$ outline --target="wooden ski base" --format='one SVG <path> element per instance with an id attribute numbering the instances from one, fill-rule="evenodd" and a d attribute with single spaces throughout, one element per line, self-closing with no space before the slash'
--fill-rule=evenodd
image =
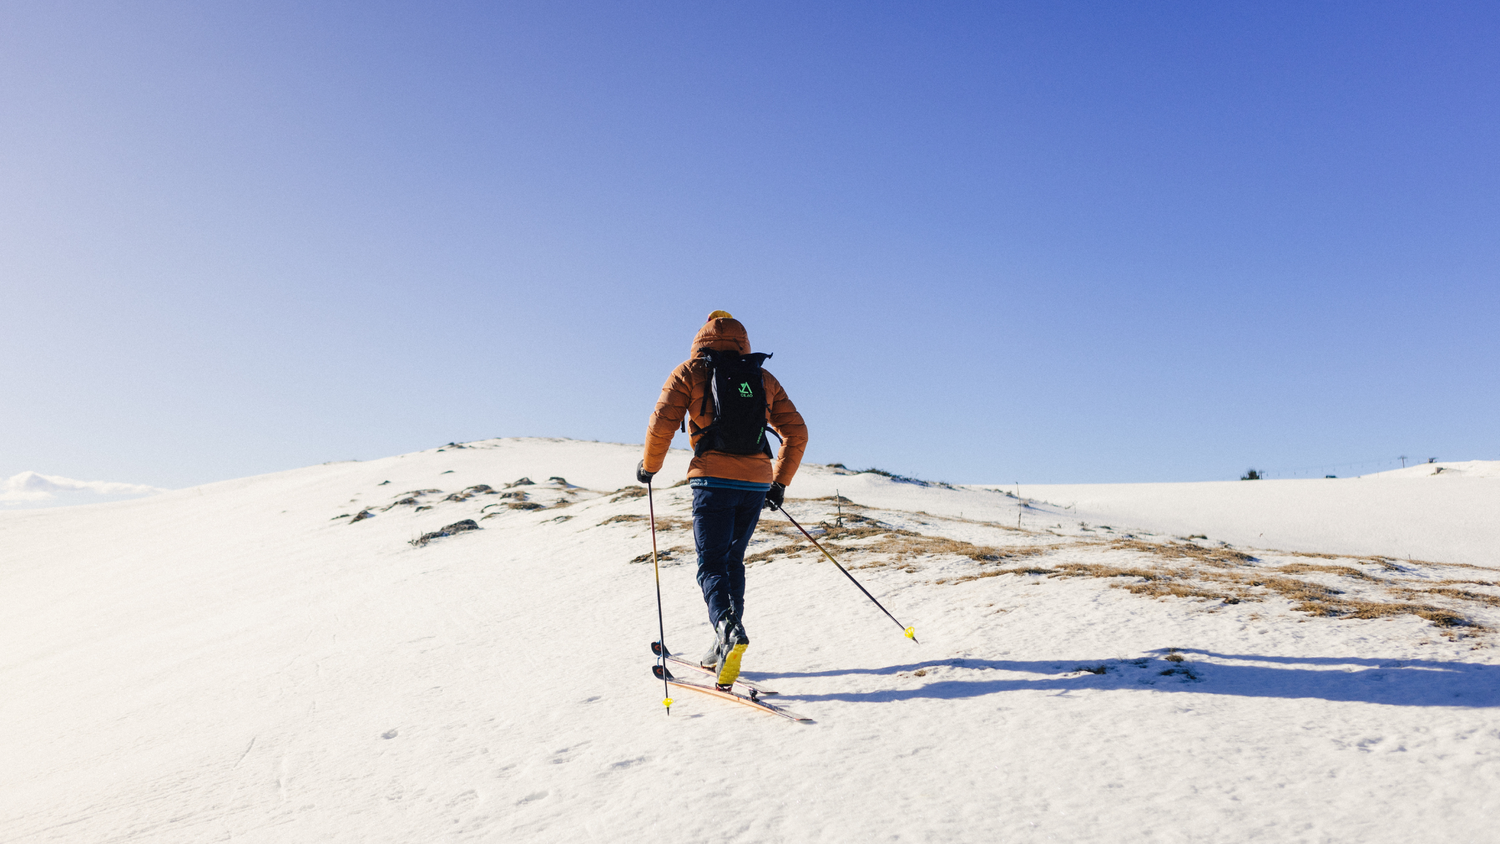
<path id="1" fill-rule="evenodd" d="M 771 704 L 758 698 L 718 689 L 713 683 L 701 683 L 694 680 L 688 680 L 675 677 L 660 665 L 652 665 L 653 674 L 659 679 L 665 679 L 670 686 L 689 689 L 725 700 L 737 703 L 796 722 L 811 723 L 811 719 L 793 712 L 775 704 Z"/>
<path id="2" fill-rule="evenodd" d="M 709 677 L 717 677 L 713 670 L 702 666 L 696 662 L 685 659 L 670 652 L 668 652 L 663 656 L 668 663 L 698 672 Z M 740 677 L 735 680 L 735 685 L 743 688 L 748 692 L 752 691 L 757 695 L 776 695 L 778 692 L 765 686 Z M 662 657 L 660 642 L 651 642 L 651 649 L 654 655 Z"/>

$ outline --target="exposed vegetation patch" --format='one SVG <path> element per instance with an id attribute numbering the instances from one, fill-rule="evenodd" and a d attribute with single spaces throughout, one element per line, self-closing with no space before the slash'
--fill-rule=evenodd
<path id="1" fill-rule="evenodd" d="M 489 494 L 494 494 L 495 490 L 487 484 L 478 484 L 447 496 L 443 501 L 458 502 L 468 500 L 476 495 Z"/>
<path id="2" fill-rule="evenodd" d="M 660 532 L 683 530 L 691 530 L 692 524 L 689 519 L 658 516 L 656 520 L 656 528 Z M 606 519 L 600 523 L 600 526 L 615 524 L 634 524 L 646 527 L 650 526 L 650 519 L 647 515 L 637 514 L 619 514 Z"/>
<path id="3" fill-rule="evenodd" d="M 970 575 L 940 579 L 937 583 L 962 583 L 1004 575 L 1052 575 L 1058 573 L 1059 569 L 1036 566 L 1025 566 L 1016 568 L 1001 568 L 989 569 Z M 1049 546 L 1033 546 L 1020 548 L 1008 549 L 1003 559 L 1018 559 L 1045 554 L 1054 549 Z"/>
<path id="4" fill-rule="evenodd" d="M 444 527 L 437 531 L 426 533 L 415 539 L 411 540 L 409 544 L 418 547 L 424 546 L 437 539 L 447 537 L 463 532 L 481 529 L 473 519 L 466 519 Z"/>
<path id="5" fill-rule="evenodd" d="M 1432 595 L 1485 604 L 1494 607 L 1500 607 L 1500 596 L 1484 593 L 1475 592 L 1471 590 L 1457 589 L 1444 585 L 1434 585 L 1421 588 L 1403 590 L 1403 594 L 1409 597 L 1419 597 L 1425 595 Z M 1493 587 L 1500 587 L 1498 583 L 1478 581 L 1440 581 L 1439 584 L 1466 584 L 1483 585 Z"/>
<path id="6" fill-rule="evenodd" d="M 862 470 L 857 470 L 854 474 L 875 474 L 889 479 L 893 482 L 911 484 L 926 487 L 934 487 L 948 489 L 956 489 L 953 485 L 945 482 L 937 481 L 925 481 L 913 477 L 905 476 L 877 468 L 870 468 Z"/>
<path id="7" fill-rule="evenodd" d="M 920 566 L 940 563 L 946 558 L 966 558 L 979 564 L 999 564 L 1047 553 L 1064 543 L 1011 545 L 1002 540 L 993 545 L 922 532 L 910 528 L 912 524 L 925 527 L 950 523 L 976 526 L 1007 536 L 1020 532 L 1031 537 L 1034 533 L 983 521 L 922 513 L 892 512 L 893 521 L 882 520 L 872 508 L 856 504 L 841 495 L 803 500 L 823 504 L 820 523 L 807 527 L 817 542 L 849 569 L 896 567 L 908 572 L 920 571 Z M 788 524 L 763 519 L 758 534 L 763 538 L 779 537 L 788 541 L 747 556 L 747 562 L 765 562 L 811 552 L 817 553 L 796 528 Z M 983 573 L 963 580 L 994 575 Z"/>
<path id="8" fill-rule="evenodd" d="M 1410 569 L 1397 570 L 1406 576 L 1396 576 L 1387 568 L 1377 575 L 1351 565 L 1300 563 L 1271 564 L 1234 549 L 1205 547 L 1190 543 L 1152 543 L 1135 540 L 1116 540 L 1105 542 L 1081 542 L 1067 547 L 1074 555 L 1123 550 L 1141 558 L 1138 564 L 1129 565 L 1101 562 L 1053 561 L 1047 567 L 1027 566 L 997 568 L 939 582 L 960 583 L 1002 575 L 1040 575 L 1050 578 L 1123 578 L 1129 581 L 1110 585 L 1146 597 L 1198 599 L 1236 604 L 1280 598 L 1288 601 L 1293 611 L 1320 618 L 1369 619 L 1416 616 L 1444 629 L 1466 628 L 1475 632 L 1489 629 L 1470 616 L 1475 605 L 1500 608 L 1500 595 L 1449 586 L 1445 580 L 1431 586 L 1411 577 Z M 1500 587 L 1500 583 L 1465 580 L 1462 585 Z M 1377 566 L 1380 561 L 1362 558 L 1355 561 Z"/>
<path id="9" fill-rule="evenodd" d="M 1308 573 L 1320 573 L 1331 574 L 1378 583 L 1379 579 L 1351 566 L 1321 565 L 1301 563 L 1293 563 L 1279 566 L 1275 568 L 1276 571 L 1289 574 Z"/>
<path id="10" fill-rule="evenodd" d="M 657 554 L 657 559 L 661 565 L 674 565 L 681 564 L 690 560 L 696 561 L 696 552 L 692 549 L 679 546 L 660 550 Z M 651 564 L 653 557 L 652 553 L 647 552 L 630 559 L 629 564 Z"/>
<path id="11" fill-rule="evenodd" d="M 775 559 L 795 556 L 805 551 L 814 550 L 811 545 L 804 543 L 799 544 L 785 545 L 747 555 L 744 559 L 746 564 L 764 562 Z"/>
<path id="12" fill-rule="evenodd" d="M 1108 540 L 1106 547 L 1112 550 L 1132 551 L 1170 560 L 1187 560 L 1220 567 L 1239 566 L 1256 562 L 1256 558 L 1243 552 L 1224 547 L 1214 547 L 1199 545 L 1194 542 L 1179 542 L 1157 543 L 1130 538 Z"/>
<path id="13" fill-rule="evenodd" d="M 845 556 L 859 559 L 851 567 L 866 568 L 890 565 L 906 568 L 917 558 L 947 556 L 965 557 L 979 563 L 996 563 L 1039 555 L 1047 552 L 1052 546 L 1000 547 L 976 544 L 946 537 L 928 535 L 890 525 L 857 513 L 845 513 L 842 525 L 825 523 L 818 525 L 823 534 L 815 537 L 822 546 L 842 561 Z M 794 542 L 748 555 L 746 561 L 760 562 L 796 555 L 812 548 L 809 544 L 795 542 L 801 535 L 793 530 L 776 532 L 794 538 Z"/>

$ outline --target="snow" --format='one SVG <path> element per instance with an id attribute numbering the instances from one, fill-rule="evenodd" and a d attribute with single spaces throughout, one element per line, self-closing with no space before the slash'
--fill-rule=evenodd
<path id="1" fill-rule="evenodd" d="M 0 724 L 0 840 L 26 842 L 385 841 L 1491 841 L 1500 783 L 1500 673 L 1493 647 L 1500 620 L 1494 513 L 1500 500 L 1496 463 L 1439 464 L 1359 479 L 1050 487 L 952 488 L 807 465 L 789 491 L 788 510 L 834 545 L 855 576 L 922 640 L 914 645 L 813 549 L 796 549 L 779 514 L 765 514 L 749 576 L 746 672 L 817 723 L 801 726 L 679 689 L 669 716 L 649 670 L 657 617 L 650 551 L 645 499 L 630 492 L 639 446 L 531 439 L 484 441 L 366 462 L 335 463 L 89 507 L 0 512 Z M 676 551 L 660 571 L 668 645 L 694 655 L 710 635 L 691 567 L 685 452 L 673 452 L 654 492 L 662 548 Z M 1322 617 L 1251 584 L 1292 580 L 1339 587 L 1326 606 L 1436 606 L 1463 618 L 1445 626 L 1416 614 Z M 1219 597 L 1160 597 L 1129 590 L 1190 582 Z M 470 517 L 482 527 L 415 547 L 417 537 Z M 1108 566 L 1165 573 L 1161 580 L 1104 575 Z"/>
<path id="2" fill-rule="evenodd" d="M 83 481 L 25 471 L 0 482 L 0 507 L 14 508 L 52 506 L 106 501 L 151 495 L 164 491 L 159 488 L 137 484 L 97 481 Z"/>
<path id="3" fill-rule="evenodd" d="M 1500 485 L 1500 460 L 1426 464 L 1357 478 L 1100 485 L 1034 485 L 1023 488 L 1021 494 L 1050 504 L 1076 521 L 1111 523 L 1116 521 L 1160 532 L 1184 535 L 1201 534 L 1240 545 L 1355 554 L 1383 554 L 1396 557 L 1488 565 L 1500 562 L 1500 503 L 1493 493 Z"/>

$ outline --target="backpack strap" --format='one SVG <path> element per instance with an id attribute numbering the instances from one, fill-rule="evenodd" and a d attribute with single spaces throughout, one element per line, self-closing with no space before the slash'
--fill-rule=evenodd
<path id="1" fill-rule="evenodd" d="M 699 415 L 710 416 L 715 409 L 712 402 L 716 372 L 715 362 L 709 354 L 705 354 L 701 359 L 705 362 L 706 375 L 704 395 Z"/>

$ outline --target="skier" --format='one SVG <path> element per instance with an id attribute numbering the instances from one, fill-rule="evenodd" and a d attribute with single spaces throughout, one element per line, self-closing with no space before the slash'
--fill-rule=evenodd
<path id="1" fill-rule="evenodd" d="M 728 688 L 738 676 L 741 658 L 750 641 L 743 626 L 745 582 L 744 556 L 763 508 L 778 509 L 806 448 L 807 434 L 804 421 L 773 374 L 759 368 L 766 355 L 752 354 L 745 327 L 725 311 L 715 310 L 693 339 L 689 358 L 670 374 L 649 421 L 643 458 L 637 465 L 637 480 L 647 484 L 660 469 L 679 425 L 688 433 L 694 452 L 687 474 L 693 497 L 693 526 L 698 566 L 697 577 L 715 634 L 713 645 L 699 663 L 716 671 L 718 686 Z M 766 427 L 783 441 L 774 463 Z"/>

